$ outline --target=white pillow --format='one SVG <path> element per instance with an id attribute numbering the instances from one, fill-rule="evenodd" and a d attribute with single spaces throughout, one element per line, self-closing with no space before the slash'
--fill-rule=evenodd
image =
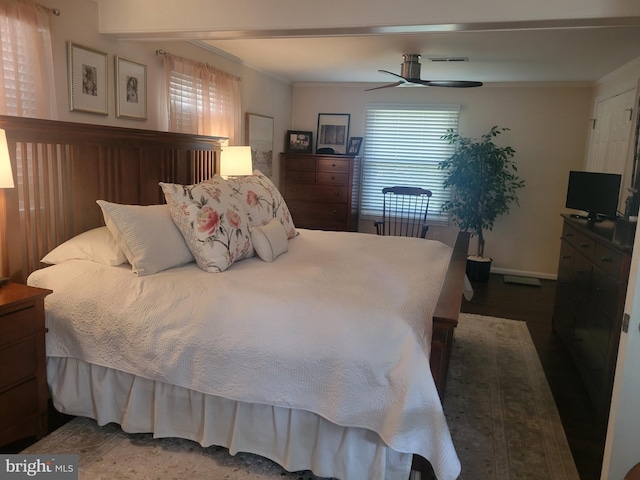
<path id="1" fill-rule="evenodd" d="M 279 219 L 275 218 L 265 225 L 251 228 L 251 238 L 255 251 L 261 259 L 267 262 L 272 262 L 280 255 L 288 251 L 288 243 L 287 232 Z"/>
<path id="2" fill-rule="evenodd" d="M 182 234 L 198 265 L 202 270 L 213 273 L 222 272 L 231 266 L 234 262 L 253 255 L 254 251 L 251 241 L 248 217 L 234 191 L 221 177 L 215 176 L 196 185 L 183 185 L 160 183 L 170 209 L 171 217 Z"/>
<path id="3" fill-rule="evenodd" d="M 148 206 L 116 204 L 97 199 L 97 204 L 101 207 L 107 228 L 112 234 L 131 265 L 134 273 L 140 276 L 149 275 L 194 261 L 194 259 L 181 234 L 172 220 L 168 205 L 152 205 Z"/>
<path id="4" fill-rule="evenodd" d="M 110 266 L 118 266 L 128 261 L 124 253 L 119 247 L 114 237 L 106 227 L 99 227 L 82 233 L 66 241 L 54 249 L 42 258 L 41 262 L 52 265 L 71 260 L 86 260 Z"/>

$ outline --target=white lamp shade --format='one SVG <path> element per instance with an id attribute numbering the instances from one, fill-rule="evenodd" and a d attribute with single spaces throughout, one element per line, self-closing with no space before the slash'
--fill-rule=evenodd
<path id="1" fill-rule="evenodd" d="M 8 144 L 5 129 L 0 129 L 0 188 L 14 188 L 14 184 L 11 166 Z"/>
<path id="2" fill-rule="evenodd" d="M 235 176 L 240 176 L 251 175 L 253 172 L 251 152 L 251 146 L 223 146 L 221 150 L 220 175 L 224 178 Z"/>

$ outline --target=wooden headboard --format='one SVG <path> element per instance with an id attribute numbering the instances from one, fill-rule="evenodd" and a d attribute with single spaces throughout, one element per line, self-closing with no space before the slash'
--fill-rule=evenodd
<path id="1" fill-rule="evenodd" d="M 162 203 L 164 199 L 158 182 L 189 184 L 196 183 L 210 177 L 216 172 L 222 138 L 93 125 L 7 116 L 0 116 L 0 128 L 6 130 L 16 188 L 0 190 L 0 236 L 2 260 L 2 275 L 22 284 L 31 272 L 41 267 L 40 259 L 57 245 L 80 233 L 105 224 L 96 199 L 102 199 L 117 203 L 148 205 Z"/>

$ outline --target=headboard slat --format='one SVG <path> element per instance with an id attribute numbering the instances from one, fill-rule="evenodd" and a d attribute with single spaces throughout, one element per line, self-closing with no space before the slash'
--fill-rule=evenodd
<path id="1" fill-rule="evenodd" d="M 164 199 L 158 183 L 162 181 L 183 184 L 196 183 L 211 177 L 217 170 L 221 142 L 227 139 L 219 137 L 161 132 L 17 117 L 0 116 L 0 128 L 6 129 L 16 188 L 0 191 L 0 238 L 2 275 L 23 283 L 29 274 L 40 267 L 40 259 L 58 245 L 77 234 L 104 224 L 101 212 L 96 202 L 97 198 L 118 203 L 145 205 L 163 203 Z"/>

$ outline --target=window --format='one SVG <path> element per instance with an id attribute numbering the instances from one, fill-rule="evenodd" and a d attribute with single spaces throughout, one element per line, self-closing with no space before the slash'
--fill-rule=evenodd
<path id="1" fill-rule="evenodd" d="M 32 2 L 15 2 L 0 2 L 0 68 L 2 72 L 0 79 L 0 114 L 53 119 L 57 116 L 53 78 L 53 60 L 49 20 L 50 9 L 36 5 Z"/>
<path id="2" fill-rule="evenodd" d="M 239 84 L 238 78 L 202 63 L 187 59 L 165 54 L 165 75 L 168 89 L 169 115 L 169 130 L 175 132 L 200 134 L 227 137 L 231 145 L 239 138 L 241 115 Z"/>
<path id="3" fill-rule="evenodd" d="M 453 154 L 454 147 L 441 138 L 450 129 L 458 130 L 459 106 L 440 106 L 374 105 L 367 108 L 366 114 L 365 143 L 360 202 L 360 215 L 378 218 L 382 213 L 382 195 L 381 191 L 384 187 L 397 185 L 416 186 L 431 190 L 433 194 L 430 204 L 428 218 L 432 221 L 448 222 L 448 216 L 441 213 L 441 207 L 445 201 L 449 199 L 449 192 L 442 187 L 445 172 L 438 169 L 438 164 Z"/>

